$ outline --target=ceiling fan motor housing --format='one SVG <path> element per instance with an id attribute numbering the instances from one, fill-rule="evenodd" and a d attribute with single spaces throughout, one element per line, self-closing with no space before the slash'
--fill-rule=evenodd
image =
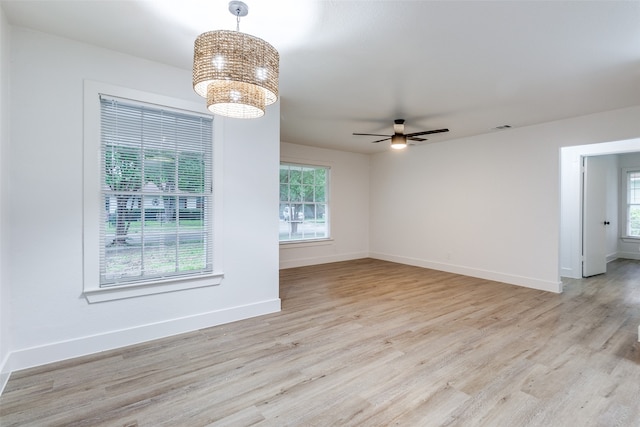
<path id="1" fill-rule="evenodd" d="M 395 120 L 394 121 L 394 132 L 397 134 L 403 134 L 404 132 L 404 122 L 406 122 L 402 119 L 397 119 Z"/>

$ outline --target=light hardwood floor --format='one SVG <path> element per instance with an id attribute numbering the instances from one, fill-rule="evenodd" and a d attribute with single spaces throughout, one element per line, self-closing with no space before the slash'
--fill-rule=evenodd
<path id="1" fill-rule="evenodd" d="M 281 270 L 282 312 L 104 353 L 13 373 L 0 402 L 0 426 L 335 426 L 342 425 L 387 426 L 640 426 L 640 346 L 636 339 L 640 320 L 640 261 L 616 261 L 609 264 L 608 274 L 584 280 L 565 280 L 565 293 L 558 295 L 484 280 L 369 259 Z"/>

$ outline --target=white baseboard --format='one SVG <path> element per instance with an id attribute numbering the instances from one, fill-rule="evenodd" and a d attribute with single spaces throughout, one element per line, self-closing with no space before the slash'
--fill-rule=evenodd
<path id="1" fill-rule="evenodd" d="M 501 273 L 442 263 L 406 257 L 400 257 L 386 254 L 376 253 L 371 253 L 369 257 L 373 258 L 431 269 L 490 280 L 534 289 L 557 293 L 562 293 L 562 282 L 543 281 L 538 279 Z"/>
<path id="2" fill-rule="evenodd" d="M 573 268 L 567 267 L 561 267 L 561 271 L 560 275 L 561 277 L 578 279 L 582 277 L 581 272 L 575 272 Z"/>
<path id="3" fill-rule="evenodd" d="M 367 252 L 361 252 L 357 253 L 353 253 L 316 257 L 303 258 L 288 260 L 280 260 L 279 268 L 282 269 L 293 268 L 306 266 L 345 261 L 366 258 L 370 256 Z"/>
<path id="4" fill-rule="evenodd" d="M 10 372 L 109 350 L 188 332 L 280 311 L 281 307 L 281 300 L 277 298 L 272 300 L 241 306 L 145 325 L 59 342 L 51 343 L 36 347 L 17 350 L 10 353 L 6 368 Z"/>
<path id="5" fill-rule="evenodd" d="M 0 364 L 0 395 L 2 395 L 2 393 L 9 379 L 11 373 L 8 367 L 9 365 L 9 356 L 8 354 Z"/>
<path id="6" fill-rule="evenodd" d="M 636 260 L 640 260 L 640 252 L 618 252 L 617 254 L 617 258 L 629 259 Z"/>
<path id="7" fill-rule="evenodd" d="M 606 264 L 619 259 L 627 259 L 640 260 L 640 252 L 614 252 L 606 255 Z M 574 269 L 569 267 L 561 267 L 561 271 L 560 273 L 561 277 L 578 279 L 582 279 L 582 271 L 574 271 Z"/>

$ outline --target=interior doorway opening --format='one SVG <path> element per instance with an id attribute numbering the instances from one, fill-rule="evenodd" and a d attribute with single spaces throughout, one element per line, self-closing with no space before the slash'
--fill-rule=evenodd
<path id="1" fill-rule="evenodd" d="M 560 249 L 560 277 L 583 278 L 583 246 L 584 204 L 583 159 L 594 156 L 619 155 L 634 153 L 640 153 L 640 138 L 627 140 L 578 146 L 562 147 L 560 155 L 561 161 L 561 188 Z M 632 252 L 617 251 L 607 254 L 607 262 L 621 255 L 625 257 L 632 257 Z M 621 242 L 620 235 L 616 224 L 614 236 L 616 242 Z M 616 212 L 615 222 L 618 223 L 619 216 Z M 637 258 L 631 259 L 640 259 L 640 251 L 638 251 Z M 603 218 L 603 222 L 608 221 Z"/>

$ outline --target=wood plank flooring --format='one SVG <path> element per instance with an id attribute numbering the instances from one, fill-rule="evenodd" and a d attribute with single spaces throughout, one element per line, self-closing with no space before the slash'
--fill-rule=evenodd
<path id="1" fill-rule="evenodd" d="M 640 345 L 637 341 L 637 329 L 640 322 L 640 262 L 624 260 L 609 263 L 607 275 L 581 280 L 565 280 L 565 292 L 559 295 L 473 278 L 369 259 L 281 270 L 282 312 L 130 347 L 13 373 L 0 402 L 0 425 L 5 426 L 489 426 L 640 426 Z"/>

